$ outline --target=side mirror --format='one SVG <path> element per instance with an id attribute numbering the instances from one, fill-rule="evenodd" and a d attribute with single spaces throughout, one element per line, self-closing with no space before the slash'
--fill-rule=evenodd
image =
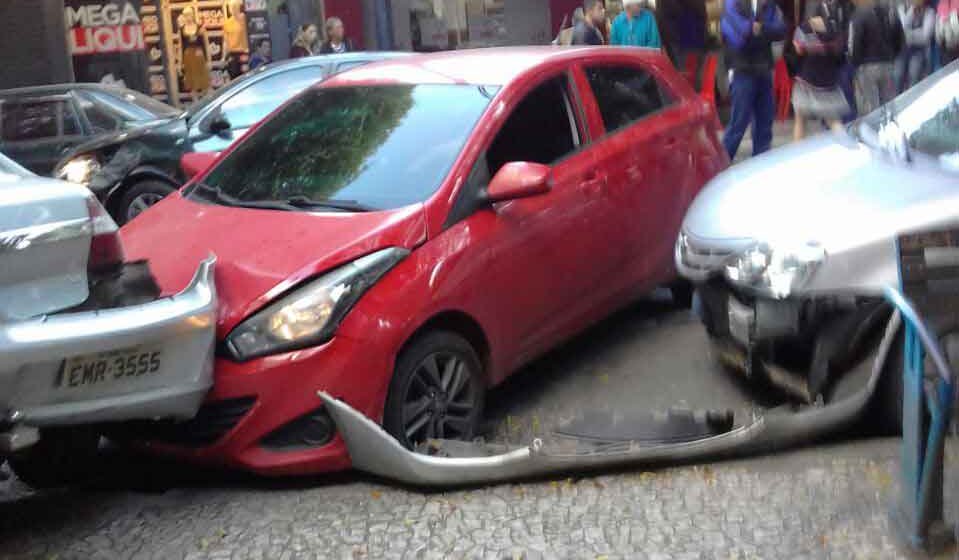
<path id="1" fill-rule="evenodd" d="M 547 193 L 550 189 L 549 181 L 551 173 L 551 167 L 542 164 L 523 162 L 511 162 L 502 166 L 492 179 L 487 189 L 486 195 L 487 201 L 496 202 L 518 199 Z"/>
<path id="2" fill-rule="evenodd" d="M 224 136 L 231 130 L 232 126 L 228 118 L 222 112 L 218 112 L 211 116 L 210 120 L 207 122 L 205 127 L 208 132 L 215 135 Z"/>
<path id="3" fill-rule="evenodd" d="M 180 161 L 181 168 L 188 180 L 206 171 L 217 159 L 219 152 L 195 152 L 183 154 Z"/>

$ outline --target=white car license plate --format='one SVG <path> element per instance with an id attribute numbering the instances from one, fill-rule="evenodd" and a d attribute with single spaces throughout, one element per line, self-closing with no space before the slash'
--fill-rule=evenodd
<path id="1" fill-rule="evenodd" d="M 156 374 L 161 370 L 162 354 L 160 349 L 138 347 L 78 356 L 66 359 L 55 383 L 55 387 L 67 389 L 96 386 L 104 386 L 116 383 L 122 383 L 127 379 Z"/>

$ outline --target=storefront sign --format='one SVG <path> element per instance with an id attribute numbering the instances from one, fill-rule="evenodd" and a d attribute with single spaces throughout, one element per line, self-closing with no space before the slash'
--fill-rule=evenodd
<path id="1" fill-rule="evenodd" d="M 75 56 L 121 52 L 140 51 L 144 49 L 143 31 L 137 8 L 131 0 L 121 3 L 95 3 L 76 5 L 66 5 L 65 10 L 65 18 L 68 31 L 68 43 L 71 53 Z"/>
<path id="2" fill-rule="evenodd" d="M 74 73 L 76 81 L 113 83 L 146 92 L 150 91 L 147 76 L 147 46 L 141 14 L 141 0 L 65 0 L 64 8 L 67 41 L 73 60 Z M 150 24 L 156 26 L 155 18 Z"/>

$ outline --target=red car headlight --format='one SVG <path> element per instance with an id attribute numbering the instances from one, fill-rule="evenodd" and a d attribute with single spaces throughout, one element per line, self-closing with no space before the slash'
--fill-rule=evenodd
<path id="1" fill-rule="evenodd" d="M 387 272 L 409 254 L 408 250 L 393 247 L 381 250 L 357 259 L 306 283 L 250 317 L 234 329 L 226 338 L 226 346 L 235 359 L 242 361 L 257 357 L 320 344 L 330 339 L 341 321 L 361 296 Z"/>

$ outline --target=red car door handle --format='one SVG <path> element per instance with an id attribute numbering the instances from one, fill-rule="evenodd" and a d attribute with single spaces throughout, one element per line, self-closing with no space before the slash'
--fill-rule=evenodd
<path id="1" fill-rule="evenodd" d="M 604 193 L 605 189 L 605 177 L 596 171 L 591 171 L 584 174 L 582 185 L 587 192 L 592 195 L 599 195 Z"/>

